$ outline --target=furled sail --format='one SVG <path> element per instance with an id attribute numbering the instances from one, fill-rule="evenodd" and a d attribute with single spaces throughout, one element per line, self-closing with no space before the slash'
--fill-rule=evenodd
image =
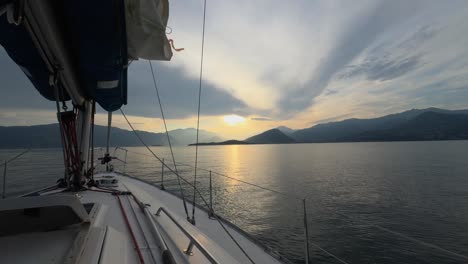
<path id="1" fill-rule="evenodd" d="M 169 12 L 169 4 L 167 0 L 126 0 L 126 20 L 127 34 L 128 56 L 132 60 L 140 58 L 152 60 L 170 60 L 172 56 L 172 51 L 168 40 L 166 36 L 166 30 Z"/>
<path id="2" fill-rule="evenodd" d="M 166 34 L 169 6 L 167 0 L 74 0 L 72 1 L 0 1 L 0 28 L 0 44 L 31 81 L 41 95 L 50 100 L 56 100 L 50 79 L 55 70 L 67 69 L 68 75 L 58 79 L 64 90 L 60 96 L 59 100 L 67 100 L 71 97 L 77 106 L 83 102 L 75 98 L 94 99 L 107 111 L 115 111 L 127 102 L 127 68 L 130 60 L 141 58 L 155 60 L 171 60 L 172 52 Z M 19 17 L 21 21 L 15 21 L 15 16 Z M 66 60 L 60 59 L 66 56 Z"/>

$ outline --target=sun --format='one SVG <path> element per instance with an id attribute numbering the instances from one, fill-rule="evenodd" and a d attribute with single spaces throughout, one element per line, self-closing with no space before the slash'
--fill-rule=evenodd
<path id="1" fill-rule="evenodd" d="M 223 118 L 225 123 L 231 126 L 232 126 L 245 122 L 245 118 L 241 116 L 235 115 L 225 115 Z"/>

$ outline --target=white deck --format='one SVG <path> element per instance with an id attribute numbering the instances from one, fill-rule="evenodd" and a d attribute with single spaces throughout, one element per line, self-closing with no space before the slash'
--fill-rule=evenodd
<path id="1" fill-rule="evenodd" d="M 118 187 L 113 188 L 123 191 L 130 191 L 135 197 L 131 195 L 114 195 L 107 193 L 87 190 L 77 194 L 67 193 L 71 196 L 75 195 L 83 203 L 95 203 L 90 213 L 89 223 L 74 224 L 63 228 L 46 232 L 33 232 L 14 235 L 0 236 L 0 263 L 141 263 L 118 202 L 119 197 L 134 233 L 145 263 L 163 263 L 160 246 L 152 228 L 150 219 L 139 206 L 135 199 L 149 205 L 148 210 L 153 216 L 160 207 L 164 207 L 188 233 L 194 237 L 218 263 L 251 263 L 223 229 L 217 220 L 210 219 L 205 211 L 196 209 L 196 227 L 187 221 L 181 199 L 154 186 L 135 179 L 110 173 L 119 180 Z M 165 243 L 172 254 L 176 263 L 209 263 L 207 257 L 194 245 L 192 256 L 183 253 L 191 241 L 167 215 L 161 212 L 160 216 L 152 217 Z M 225 226 L 241 246 L 256 263 L 282 263 L 248 238 L 226 223 Z M 57 194 L 51 194 L 51 198 Z"/>

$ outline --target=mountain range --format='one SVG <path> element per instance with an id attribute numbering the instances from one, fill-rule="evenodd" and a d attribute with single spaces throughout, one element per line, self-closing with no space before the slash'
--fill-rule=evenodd
<path id="1" fill-rule="evenodd" d="M 46 125 L 26 126 L 9 126 L 11 127 L 0 126 L 0 148 L 52 148 L 61 147 L 60 131 L 57 124 L 50 124 Z M 112 127 L 110 138 L 110 144 L 113 146 L 143 146 L 133 132 L 128 130 Z M 196 129 L 190 128 L 178 129 L 169 131 L 170 140 L 173 145 L 187 145 L 195 141 L 196 135 Z M 168 145 L 167 137 L 165 133 L 155 133 L 143 131 L 137 131 L 145 143 L 151 146 Z M 106 126 L 95 125 L 94 132 L 94 143 L 96 147 L 105 146 L 106 142 L 107 128 Z M 200 142 L 206 142 L 221 141 L 222 139 L 214 133 L 203 130 L 200 130 L 199 137 Z"/>
<path id="2" fill-rule="evenodd" d="M 403 112 L 370 119 L 349 119 L 337 122 L 332 122 L 323 124 L 319 124 L 309 128 L 297 130 L 290 136 L 298 142 L 337 142 L 370 141 L 391 141 L 414 140 L 443 140 L 468 139 L 468 110 L 448 110 L 436 108 L 428 108 L 426 109 L 414 109 Z"/>
<path id="3" fill-rule="evenodd" d="M 264 144 L 316 143 L 327 142 L 354 142 L 377 141 L 407 141 L 430 140 L 461 140 L 468 139 L 468 109 L 462 110 L 448 110 L 436 108 L 429 108 L 425 109 L 414 109 L 403 112 L 370 119 L 358 119 L 354 118 L 341 121 L 318 124 L 308 128 L 295 130 L 282 126 L 257 134 L 242 141 L 236 140 L 222 141 L 221 137 L 214 133 L 208 131 L 200 130 L 199 139 L 200 145 Z M 46 148 L 61 147 L 58 125 L 53 123 L 48 125 L 0 127 L 0 148 Z M 112 146 L 141 146 L 140 142 L 131 131 L 113 127 L 110 138 Z M 196 137 L 196 130 L 192 128 L 169 130 L 170 141 L 174 145 L 187 145 L 193 143 Z M 149 145 L 168 145 L 166 133 L 138 132 L 144 142 Z M 95 125 L 95 146 L 105 146 L 107 127 Z"/>
<path id="4" fill-rule="evenodd" d="M 428 108 L 426 109 L 414 109 L 403 112 L 370 119 L 360 119 L 354 118 L 341 121 L 318 124 L 308 128 L 296 130 L 283 126 L 278 127 L 248 138 L 243 141 L 226 141 L 226 144 L 235 144 L 240 142 L 243 144 L 270 144 L 303 143 L 342 142 L 388 141 L 455 140 L 468 139 L 468 109 L 462 110 L 448 110 L 436 108 Z M 223 145 L 224 142 L 217 142 L 216 145 Z M 202 145 L 210 145 L 213 143 L 206 143 Z"/>

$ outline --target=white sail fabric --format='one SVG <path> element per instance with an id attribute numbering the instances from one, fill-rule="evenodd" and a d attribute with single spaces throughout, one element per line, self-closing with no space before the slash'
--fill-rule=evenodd
<path id="1" fill-rule="evenodd" d="M 169 10 L 169 5 L 168 0 L 125 0 L 126 12 L 127 42 L 128 56 L 129 60 L 136 60 L 139 58 L 153 60 L 170 60 L 172 56 L 172 52 L 171 47 L 166 35 L 166 28 L 168 20 Z"/>

